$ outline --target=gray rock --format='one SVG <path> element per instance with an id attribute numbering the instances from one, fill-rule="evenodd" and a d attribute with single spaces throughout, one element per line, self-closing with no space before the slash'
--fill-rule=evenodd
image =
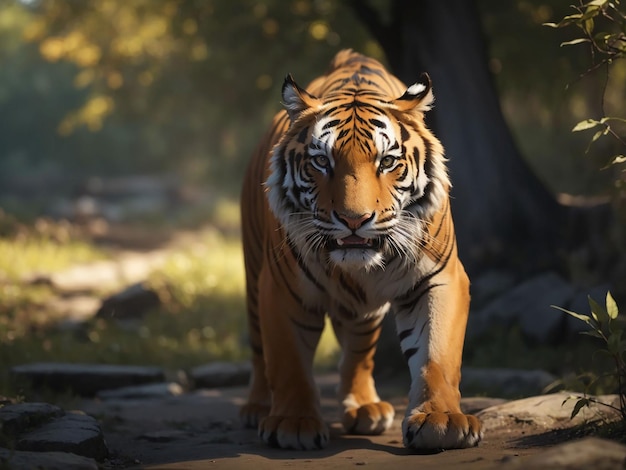
<path id="1" fill-rule="evenodd" d="M 589 407 L 583 407 L 576 417 L 571 419 L 572 411 L 577 401 L 576 395 L 566 392 L 537 396 L 511 401 L 484 409 L 477 414 L 483 422 L 484 429 L 496 430 L 517 425 L 524 422 L 532 423 L 547 430 L 551 430 L 561 425 L 569 427 L 593 420 L 602 419 L 609 421 L 619 418 L 618 412 L 600 404 L 593 404 Z M 592 398 L 601 403 L 616 405 L 618 399 L 617 395 L 603 395 Z"/>
<path id="2" fill-rule="evenodd" d="M 152 398 L 172 396 L 176 396 L 181 395 L 184 391 L 182 386 L 173 382 L 168 383 L 164 382 L 160 383 L 126 387 L 115 389 L 105 390 L 98 392 L 97 397 L 104 400 L 121 399 L 133 399 Z"/>
<path id="3" fill-rule="evenodd" d="M 27 433 L 20 436 L 16 443 L 16 449 L 21 451 L 68 452 L 102 461 L 108 456 L 108 451 L 101 428 L 96 420 L 91 416 L 69 413 L 64 416 L 55 419 Z"/>
<path id="4" fill-rule="evenodd" d="M 161 368 L 155 367 L 113 365 L 99 364 L 44 363 L 33 363 L 13 367 L 11 371 L 17 378 L 29 380 L 34 387 L 47 387 L 56 391 L 71 390 L 79 395 L 92 396 L 101 390 L 111 389 L 154 382 L 162 382 L 164 378 L 164 372 Z"/>
<path id="5" fill-rule="evenodd" d="M 20 403 L 18 404 L 10 404 L 0 408 L 0 427 L 1 433 L 9 437 L 14 437 L 23 432 L 31 428 L 42 424 L 50 420 L 64 415 L 65 413 L 60 407 L 46 403 Z"/>
<path id="6" fill-rule="evenodd" d="M 150 311 L 159 307 L 161 302 L 156 292 L 142 283 L 137 283 L 128 287 L 122 291 L 105 299 L 96 314 L 97 317 L 108 318 L 113 318 L 123 320 L 131 318 L 140 318 Z"/>
<path id="7" fill-rule="evenodd" d="M 139 436 L 139 439 L 143 439 L 152 442 L 160 442 L 158 443 L 170 442 L 187 437 L 189 434 L 188 432 L 181 430 L 171 429 L 173 430 L 165 430 L 149 432 Z"/>
<path id="8" fill-rule="evenodd" d="M 515 277 L 511 272 L 506 271 L 490 270 L 472 279 L 470 288 L 472 303 L 473 306 L 484 307 L 487 303 L 503 293 L 513 288 L 515 284 Z"/>
<path id="9" fill-rule="evenodd" d="M 30 470 L 34 469 L 41 470 L 98 470 L 98 464 L 94 459 L 81 456 L 70 453 L 60 452 L 38 452 L 16 451 L 0 448 L 0 468 L 5 468 L 13 470 Z"/>
<path id="10" fill-rule="evenodd" d="M 510 325 L 515 323 L 519 324 L 523 333 L 528 337 L 539 342 L 544 343 L 562 335 L 563 318 L 565 314 L 551 307 L 551 305 L 563 306 L 568 304 L 575 293 L 575 289 L 568 283 L 555 273 L 549 272 L 534 277 L 511 290 L 499 296 L 483 309 L 473 313 L 470 317 L 468 327 L 468 337 L 474 337 L 478 336 L 494 324 Z"/>
<path id="11" fill-rule="evenodd" d="M 534 395 L 542 393 L 546 387 L 555 381 L 556 377 L 546 371 L 540 370 L 507 369 L 503 368 L 483 368 L 463 367 L 462 372 L 461 390 L 463 394 L 474 393 L 480 392 L 503 397 L 517 397 Z"/>
<path id="12" fill-rule="evenodd" d="M 504 463 L 500 468 L 507 470 L 522 469 L 554 469 L 585 470 L 589 469 L 598 470 L 626 469 L 626 446 L 604 439 L 591 437 L 558 445 L 534 455 L 523 457 L 518 460 Z"/>
<path id="13" fill-rule="evenodd" d="M 230 386 L 246 385 L 249 381 L 251 373 L 251 366 L 249 362 L 234 363 L 226 362 L 214 362 L 209 364 L 204 365 L 193 368 L 190 373 L 190 378 L 197 388 L 212 388 Z"/>

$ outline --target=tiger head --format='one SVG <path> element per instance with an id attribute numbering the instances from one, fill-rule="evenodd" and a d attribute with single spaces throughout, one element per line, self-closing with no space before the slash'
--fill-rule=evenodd
<path id="1" fill-rule="evenodd" d="M 391 96 L 369 80 L 353 79 L 340 81 L 341 85 L 324 89 L 318 97 L 299 87 L 288 75 L 282 91 L 283 102 L 291 122 L 289 128 L 275 147 L 270 162 L 270 173 L 266 183 L 270 208 L 285 230 L 287 236 L 304 259 L 313 256 L 345 270 L 368 270 L 382 268 L 393 258 L 401 258 L 407 263 L 416 262 L 427 237 L 426 225 L 447 199 L 449 184 L 442 145 L 424 124 L 424 114 L 431 106 L 433 99 L 431 81 L 426 73 L 401 96 Z"/>

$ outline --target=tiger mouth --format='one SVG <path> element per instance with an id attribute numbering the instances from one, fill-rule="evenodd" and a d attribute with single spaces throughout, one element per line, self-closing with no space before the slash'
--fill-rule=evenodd
<path id="1" fill-rule="evenodd" d="M 370 238 L 363 238 L 356 235 L 351 235 L 345 238 L 337 239 L 331 239 L 329 243 L 329 250 L 346 249 L 369 249 L 378 250 L 381 248 L 382 244 L 381 240 L 377 238 L 374 239 Z"/>

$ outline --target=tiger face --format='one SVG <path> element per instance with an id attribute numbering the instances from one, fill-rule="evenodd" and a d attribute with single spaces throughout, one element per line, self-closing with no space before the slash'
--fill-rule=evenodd
<path id="1" fill-rule="evenodd" d="M 336 86 L 329 85 L 322 96 L 314 96 L 302 89 L 288 75 L 283 88 L 283 100 L 291 121 L 290 127 L 274 149 L 270 162 L 270 175 L 266 183 L 271 209 L 302 256 L 325 257 L 324 261 L 345 270 L 363 270 L 382 269 L 394 258 L 409 264 L 417 262 L 427 241 L 425 223 L 441 206 L 447 198 L 449 183 L 441 144 L 425 126 L 423 116 L 433 100 L 430 78 L 425 74 L 399 98 L 385 95 L 378 86 L 374 88 L 354 77 L 343 80 Z"/>

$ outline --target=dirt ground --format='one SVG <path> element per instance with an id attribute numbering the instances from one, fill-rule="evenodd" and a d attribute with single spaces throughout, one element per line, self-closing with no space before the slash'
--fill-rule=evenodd
<path id="1" fill-rule="evenodd" d="M 514 426 L 486 430 L 484 439 L 477 448 L 418 455 L 403 448 L 401 436 L 401 422 L 405 409 L 405 399 L 397 389 L 380 390 L 381 397 L 390 401 L 396 407 L 396 418 L 391 429 L 381 436 L 344 436 L 337 417 L 337 405 L 334 395 L 336 376 L 318 378 L 322 399 L 323 412 L 331 428 L 331 439 L 327 448 L 319 451 L 294 451 L 268 448 L 259 441 L 254 430 L 243 429 L 238 420 L 238 408 L 243 402 L 247 392 L 244 387 L 194 391 L 180 396 L 154 399 L 101 401 L 90 400 L 81 404 L 82 410 L 102 420 L 106 440 L 112 455 L 112 467 L 117 468 L 181 469 L 229 468 L 281 468 L 288 467 L 325 469 L 348 468 L 354 466 L 367 466 L 371 468 L 400 468 L 405 465 L 422 469 L 456 467 L 460 465 L 469 469 L 506 468 L 524 456 L 536 453 L 546 446 L 555 443 L 555 431 L 550 431 L 532 422 L 521 420 Z M 463 402 L 464 410 L 473 412 L 503 401 L 484 398 L 466 398 Z"/>

